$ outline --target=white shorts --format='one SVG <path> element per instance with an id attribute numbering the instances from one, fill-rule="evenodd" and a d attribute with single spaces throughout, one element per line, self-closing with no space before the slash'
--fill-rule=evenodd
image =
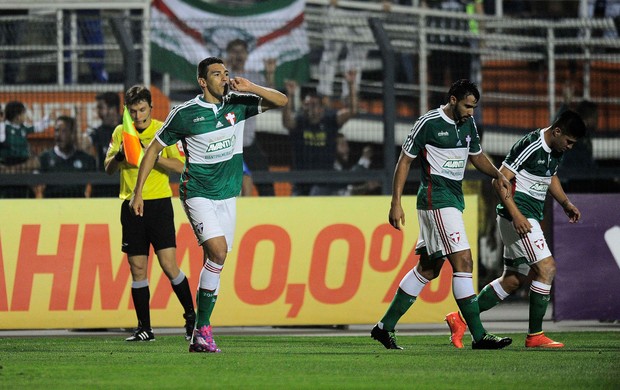
<path id="1" fill-rule="evenodd" d="M 501 239 L 503 243 L 504 247 L 503 255 L 505 264 L 505 269 L 527 275 L 529 272 L 529 265 L 536 263 L 552 255 L 545 239 L 542 229 L 538 221 L 534 219 L 528 219 L 532 227 L 531 232 L 525 235 L 521 235 L 516 232 L 511 221 L 505 218 L 498 216 L 497 221 Z"/>
<path id="2" fill-rule="evenodd" d="M 184 203 L 184 208 L 196 236 L 199 245 L 201 245 L 207 240 L 216 237 L 224 236 L 226 240 L 228 251 L 232 251 L 236 219 L 236 198 L 232 198 L 221 200 L 214 200 L 198 197 L 188 198 Z"/>
<path id="3" fill-rule="evenodd" d="M 436 210 L 418 210 L 418 217 L 420 228 L 420 232 L 416 249 L 416 253 L 420 253 L 425 249 L 430 259 L 438 259 L 459 251 L 471 249 L 466 235 L 462 213 L 459 209 L 450 207 Z"/>

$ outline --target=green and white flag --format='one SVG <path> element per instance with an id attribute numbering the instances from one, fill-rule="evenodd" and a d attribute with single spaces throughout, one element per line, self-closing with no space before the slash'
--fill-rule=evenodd
<path id="1" fill-rule="evenodd" d="M 249 54 L 246 66 L 246 72 L 263 71 L 265 59 L 276 59 L 277 65 L 275 76 L 276 86 L 282 88 L 284 79 L 294 79 L 301 83 L 309 79 L 309 47 L 304 19 L 304 0 L 273 0 L 246 6 L 227 7 L 224 2 L 207 3 L 201 0 L 154 0 L 152 4 L 151 27 L 151 65 L 152 69 L 192 83 L 196 81 L 196 67 L 201 60 L 210 56 L 225 57 L 225 50 L 227 43 L 234 39 L 244 39 L 249 45 Z"/>

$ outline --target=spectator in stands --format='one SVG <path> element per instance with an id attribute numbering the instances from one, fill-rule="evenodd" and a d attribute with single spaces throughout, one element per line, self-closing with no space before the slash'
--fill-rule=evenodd
<path id="1" fill-rule="evenodd" d="M 346 79 L 351 91 L 351 97 L 348 101 L 348 106 L 336 111 L 325 105 L 324 100 L 320 95 L 313 91 L 306 93 L 303 99 L 303 105 L 301 110 L 294 112 L 293 99 L 289 99 L 287 104 L 283 111 L 283 126 L 288 129 L 293 150 L 293 170 L 332 170 L 336 155 L 336 141 L 338 132 L 345 123 L 356 114 L 358 109 L 356 83 L 357 72 L 353 70 L 346 73 Z M 327 195 L 323 183 L 310 184 L 306 183 L 297 183 L 293 189 L 293 195 Z M 287 80 L 285 84 L 288 96 L 293 96 L 297 93 L 298 85 L 294 80 Z"/>
<path id="2" fill-rule="evenodd" d="M 27 125 L 28 118 L 26 105 L 19 101 L 12 101 L 6 104 L 4 115 L 4 120 L 0 126 L 0 172 L 9 173 L 25 172 L 31 171 L 39 166 L 36 157 L 31 156 L 30 148 L 27 137 L 28 134 L 43 132 L 49 125 L 49 117 L 46 117 L 32 125 Z"/>
<path id="3" fill-rule="evenodd" d="M 7 19 L 0 22 L 0 45 L 14 46 L 19 45 L 21 41 L 23 26 L 23 21 L 18 19 L 21 17 L 28 14 L 27 10 L 5 9 L 0 11 L 0 17 L 7 17 Z M 19 73 L 19 52 L 12 50 L 5 50 L 5 60 L 3 78 L 4 84 L 15 84 L 17 81 Z"/>
<path id="4" fill-rule="evenodd" d="M 450 80 L 465 79 L 470 79 L 475 82 L 480 82 L 479 77 L 472 77 L 472 61 L 475 65 L 477 57 L 467 53 L 459 53 L 455 55 L 447 55 L 445 51 L 432 50 L 428 59 L 428 64 L 430 84 L 435 87 L 449 87 Z M 457 0 L 420 0 L 420 6 L 429 8 L 458 13 L 483 13 L 483 7 L 480 1 L 470 0 L 465 1 Z M 462 33 L 477 32 L 478 26 L 464 19 L 441 17 L 429 17 L 429 24 L 432 28 Z M 464 36 L 456 35 L 442 35 L 434 33 L 429 35 L 429 42 L 434 45 L 442 45 L 459 46 L 469 49 L 471 45 L 470 39 Z M 444 92 L 431 92 L 430 97 L 430 104 L 433 108 L 445 102 Z"/>
<path id="5" fill-rule="evenodd" d="M 334 163 L 334 169 L 341 172 L 348 171 L 361 171 L 368 170 L 371 165 L 374 152 L 371 144 L 363 147 L 362 154 L 358 160 L 354 161 L 351 155 L 351 150 L 348 141 L 343 133 L 338 133 L 336 140 L 336 159 Z M 367 181 L 362 183 L 343 185 L 336 185 L 332 194 L 344 196 L 353 195 L 363 195 L 376 194 L 381 186 L 379 182 L 375 181 Z"/>
<path id="6" fill-rule="evenodd" d="M 27 134 L 43 132 L 49 125 L 49 118 L 46 117 L 31 126 L 26 124 L 28 119 L 26 106 L 22 102 L 16 101 L 10 101 L 5 107 L 4 113 L 0 120 L 0 174 L 9 173 L 30 173 L 39 167 L 38 158 L 31 156 L 30 146 L 27 138 Z M 32 192 L 28 186 L 14 186 L 12 187 L 0 187 L 0 198 L 27 198 L 32 196 Z"/>
<path id="7" fill-rule="evenodd" d="M 73 117 L 65 116 L 61 116 L 56 119 L 54 138 L 55 144 L 53 148 L 42 152 L 39 157 L 41 173 L 62 172 L 88 172 L 96 170 L 96 161 L 90 154 L 78 149 L 77 142 L 78 138 L 76 121 Z M 37 198 L 65 198 L 86 197 L 90 197 L 90 185 L 76 184 L 63 184 L 59 185 L 40 185 L 35 187 L 35 193 Z"/>
<path id="8" fill-rule="evenodd" d="M 343 75 L 355 70 L 355 87 L 358 92 L 364 66 L 368 53 L 368 46 L 353 41 L 349 38 L 362 36 L 370 34 L 369 27 L 365 24 L 361 26 L 353 26 L 343 25 L 341 21 L 349 19 L 352 11 L 354 10 L 357 18 L 362 11 L 358 9 L 349 9 L 341 7 L 336 0 L 331 0 L 325 10 L 325 17 L 328 21 L 327 25 L 332 26 L 323 30 L 323 49 L 319 65 L 319 75 L 317 93 L 328 99 L 333 99 L 335 75 L 340 71 L 340 63 L 339 58 L 343 49 L 346 49 L 346 55 L 343 65 Z M 342 83 L 341 97 L 343 101 L 347 101 L 352 94 L 349 81 Z M 388 11 L 390 1 L 382 0 L 383 9 Z M 372 16 L 368 12 L 368 17 Z"/>
<path id="9" fill-rule="evenodd" d="M 258 84 L 273 88 L 274 82 L 276 63 L 276 59 L 266 59 L 264 62 L 264 72 L 252 71 L 247 71 L 246 66 L 249 50 L 247 42 L 241 39 L 234 39 L 227 44 L 226 51 L 226 60 L 231 77 L 239 76 Z M 256 129 L 257 117 L 246 118 L 243 138 L 244 160 L 250 171 L 269 171 L 269 166 L 268 159 L 265 153 L 261 147 L 259 141 L 256 137 Z M 260 196 L 275 196 L 274 188 L 272 183 L 256 184 L 257 190 Z"/>
<path id="10" fill-rule="evenodd" d="M 104 37 L 100 10 L 78 10 L 64 13 L 64 20 L 63 39 L 65 45 L 71 45 L 71 18 L 74 11 L 77 19 L 78 38 L 85 44 L 90 45 L 104 45 Z M 83 56 L 87 59 L 90 69 L 92 82 L 104 83 L 108 82 L 109 76 L 104 65 L 105 51 L 102 49 L 91 49 L 84 51 Z M 65 61 L 64 68 L 64 79 L 66 84 L 70 84 L 79 81 L 73 79 L 71 62 L 70 57 L 71 52 L 65 49 L 64 56 Z"/>
<path id="11" fill-rule="evenodd" d="M 84 150 L 89 152 L 97 159 L 97 170 L 105 172 L 105 159 L 110 142 L 112 138 L 112 133 L 117 126 L 123 122 L 120 113 L 120 98 L 118 94 L 113 92 L 105 92 L 96 95 L 96 109 L 97 115 L 101 121 L 101 126 L 94 128 L 88 128 L 82 138 L 82 146 Z M 93 186 L 92 197 L 114 197 L 118 196 L 120 189 L 119 184 L 105 185 L 101 184 Z"/>

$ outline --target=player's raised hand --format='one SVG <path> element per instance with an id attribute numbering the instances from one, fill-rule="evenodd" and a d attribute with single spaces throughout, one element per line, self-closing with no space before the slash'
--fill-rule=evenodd
<path id="1" fill-rule="evenodd" d="M 247 79 L 242 77 L 234 77 L 230 79 L 230 86 L 233 91 L 244 92 L 251 92 L 251 90 L 254 85 L 254 83 L 253 83 Z"/>

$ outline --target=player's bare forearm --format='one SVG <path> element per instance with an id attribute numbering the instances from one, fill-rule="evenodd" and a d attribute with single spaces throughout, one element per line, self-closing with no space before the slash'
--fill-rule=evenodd
<path id="1" fill-rule="evenodd" d="M 274 89 L 258 85 L 242 77 L 235 77 L 230 80 L 230 85 L 233 91 L 246 92 L 260 96 L 263 100 L 260 107 L 265 111 L 270 109 L 283 107 L 287 104 L 288 100 L 286 95 Z"/>
<path id="2" fill-rule="evenodd" d="M 572 204 L 563 189 L 560 181 L 558 177 L 555 175 L 553 175 L 551 181 L 549 188 L 549 192 L 552 196 L 562 207 L 565 213 L 569 217 L 569 222 L 574 223 L 579 221 L 581 216 L 580 212 L 576 206 Z"/>
<path id="3" fill-rule="evenodd" d="M 395 169 L 392 186 L 392 196 L 390 210 L 388 218 L 391 225 L 395 228 L 400 230 L 400 224 L 405 225 L 405 215 L 401 203 L 401 197 L 410 169 L 410 165 L 413 160 L 413 158 L 407 155 L 402 151 Z"/>
<path id="4" fill-rule="evenodd" d="M 493 178 L 494 179 L 493 186 L 499 197 L 504 199 L 511 196 L 511 186 L 509 181 L 502 172 L 495 167 L 484 153 L 480 153 L 469 157 L 473 165 L 481 172 Z"/>
<path id="5" fill-rule="evenodd" d="M 164 146 L 159 143 L 155 138 L 147 148 L 140 164 L 136 183 L 136 187 L 134 189 L 134 194 L 140 198 L 142 197 L 142 190 L 147 178 L 154 166 L 158 155 L 163 150 Z"/>

